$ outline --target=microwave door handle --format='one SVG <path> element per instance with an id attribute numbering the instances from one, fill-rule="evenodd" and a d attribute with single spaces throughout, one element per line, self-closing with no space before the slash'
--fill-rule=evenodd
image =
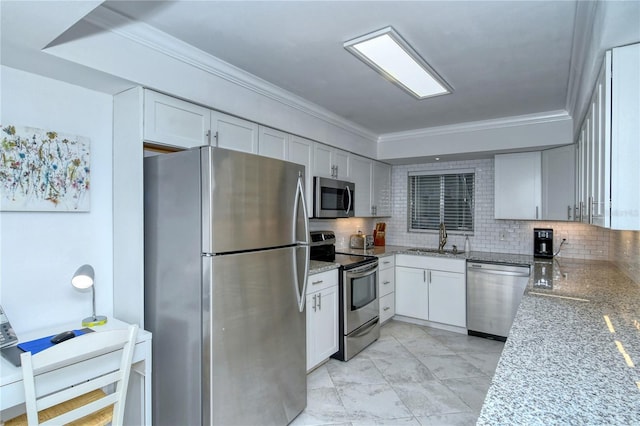
<path id="1" fill-rule="evenodd" d="M 348 203 L 347 208 L 345 212 L 347 215 L 351 211 L 352 203 L 352 199 L 351 192 L 349 186 L 346 186 L 345 189 L 346 189 L 346 193 L 348 197 Z"/>

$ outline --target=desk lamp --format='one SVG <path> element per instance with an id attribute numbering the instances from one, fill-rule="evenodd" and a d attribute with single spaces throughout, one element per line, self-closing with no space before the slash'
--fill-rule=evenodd
<path id="1" fill-rule="evenodd" d="M 74 287 L 80 289 L 86 289 L 91 287 L 92 293 L 93 316 L 82 319 L 82 326 L 89 327 L 107 324 L 107 316 L 96 316 L 95 299 L 94 274 L 94 270 L 92 266 L 88 264 L 86 264 L 79 267 L 73 276 L 71 282 Z"/>

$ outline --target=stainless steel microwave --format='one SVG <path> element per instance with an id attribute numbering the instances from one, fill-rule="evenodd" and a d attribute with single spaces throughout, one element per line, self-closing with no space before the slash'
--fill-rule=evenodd
<path id="1" fill-rule="evenodd" d="M 314 217 L 319 218 L 345 218 L 354 216 L 355 184 L 351 182 L 342 181 L 334 179 L 319 177 L 314 177 Z"/>

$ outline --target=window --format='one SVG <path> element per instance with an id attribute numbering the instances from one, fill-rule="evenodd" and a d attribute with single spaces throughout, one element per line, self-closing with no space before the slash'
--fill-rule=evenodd
<path id="1" fill-rule="evenodd" d="M 421 232 L 439 229 L 439 224 L 443 222 L 449 232 L 471 233 L 474 229 L 473 223 L 474 203 L 474 180 L 475 174 L 473 170 L 462 170 L 464 171 L 430 172 L 409 172 L 408 191 L 408 227 L 409 232 Z"/>

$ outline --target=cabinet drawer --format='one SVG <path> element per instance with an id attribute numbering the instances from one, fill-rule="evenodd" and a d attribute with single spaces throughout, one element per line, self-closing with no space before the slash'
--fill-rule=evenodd
<path id="1" fill-rule="evenodd" d="M 380 310 L 380 323 L 384 322 L 389 319 L 395 315 L 395 293 L 390 293 L 380 298 L 379 302 Z"/>
<path id="2" fill-rule="evenodd" d="M 395 266 L 395 255 L 389 255 L 391 256 L 380 257 L 379 260 L 379 270 L 383 270 L 396 267 Z"/>
<path id="3" fill-rule="evenodd" d="M 308 276 L 306 294 L 308 295 L 317 291 L 325 289 L 334 286 L 338 286 L 338 268 L 333 270 L 327 271 L 311 275 Z"/>
<path id="4" fill-rule="evenodd" d="M 403 254 L 397 256 L 396 265 L 406 267 L 427 269 L 438 270 L 461 273 L 464 273 L 466 269 L 466 259 L 456 259 L 444 257 L 417 255 L 409 255 Z"/>
<path id="5" fill-rule="evenodd" d="M 381 297 L 395 291 L 395 268 L 390 269 L 379 270 L 379 296 Z"/>

